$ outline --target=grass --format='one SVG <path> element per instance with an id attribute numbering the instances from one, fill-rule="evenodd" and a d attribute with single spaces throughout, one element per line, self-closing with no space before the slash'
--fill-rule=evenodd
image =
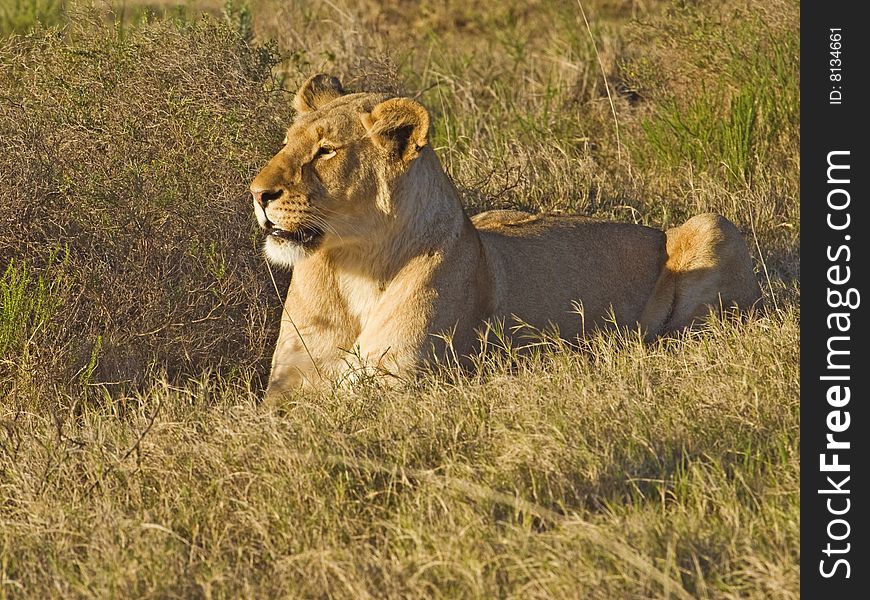
<path id="1" fill-rule="evenodd" d="M 0 299 L 2 299 L 2 319 L 0 319 L 0 354 L 6 356 L 26 354 L 25 347 L 50 323 L 59 308 L 56 304 L 58 294 L 52 290 L 57 281 L 47 282 L 43 276 L 38 276 L 35 280 L 28 272 L 26 265 L 18 266 L 13 260 L 8 265 L 6 271 L 0 279 Z"/>
<path id="2" fill-rule="evenodd" d="M 65 9 L 66 0 L 4 0 L 0 6 L 0 36 L 12 33 L 26 33 L 35 28 L 55 25 L 62 21 Z"/>
<path id="3" fill-rule="evenodd" d="M 793 58 L 799 53 L 799 38 L 788 32 L 778 30 L 761 15 L 739 10 L 717 22 L 696 8 L 683 7 L 667 21 L 677 22 L 667 37 L 671 43 L 684 49 L 697 69 L 710 68 L 710 54 L 701 52 L 702 44 L 721 44 L 716 67 L 723 72 L 709 84 L 705 83 L 688 95 L 674 87 L 656 94 L 663 100 L 654 115 L 641 122 L 649 144 L 637 147 L 639 161 L 651 160 L 670 167 L 672 172 L 683 167 L 700 171 L 720 169 L 730 182 L 738 185 L 760 175 L 755 169 L 781 158 L 783 140 L 787 145 L 799 128 L 799 71 L 794 68 Z M 649 84 L 650 77 L 636 76 L 635 85 L 642 89 Z M 628 61 L 626 71 L 633 72 L 635 61 Z M 734 19 L 741 20 L 735 36 Z M 649 69 L 649 59 L 644 57 L 645 67 Z M 764 41 L 759 49 L 759 39 Z"/>
<path id="4" fill-rule="evenodd" d="M 5 506 L 5 577 L 30 593 L 52 586 L 63 595 L 251 596 L 400 597 L 657 597 L 684 587 L 691 596 L 796 596 L 798 547 L 797 314 L 787 313 L 757 320 L 737 331 L 730 322 L 714 323 L 698 336 L 665 341 L 650 347 L 631 339 L 591 339 L 586 357 L 552 352 L 521 364 L 512 376 L 495 364 L 479 381 L 431 379 L 414 391 L 301 398 L 280 412 L 263 411 L 244 379 L 203 379 L 180 387 L 158 382 L 144 394 L 71 409 L 64 417 L 23 413 L 15 416 L 14 437 L 1 467 L 13 492 Z"/>
<path id="5" fill-rule="evenodd" d="M 0 39 L 0 402 L 0 597 L 252 597 L 793 598 L 799 594 L 799 91 L 797 2 L 583 3 L 588 29 L 578 6 L 562 2 L 505 0 L 485 7 L 457 1 L 292 3 L 252 0 L 248 4 L 136 2 L 93 10 L 66 7 L 62 29 L 1 28 L 25 33 Z M 712 318 L 699 330 L 646 345 L 630 333 L 595 334 L 577 350 L 548 338 L 531 357 L 508 352 L 483 355 L 474 374 L 438 369 L 410 388 L 302 395 L 278 411 L 259 405 L 280 308 L 260 255 L 245 186 L 279 144 L 290 117 L 289 92 L 314 69 L 335 72 L 350 89 L 379 89 L 416 95 L 433 113 L 432 141 L 472 211 L 500 207 L 558 210 L 667 227 L 703 210 L 722 212 L 745 231 L 769 308 L 749 318 Z"/>

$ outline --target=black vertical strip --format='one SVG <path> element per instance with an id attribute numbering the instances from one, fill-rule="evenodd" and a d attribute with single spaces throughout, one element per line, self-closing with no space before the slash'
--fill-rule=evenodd
<path id="1" fill-rule="evenodd" d="M 870 366 L 865 312 L 870 296 L 865 283 L 870 261 L 868 252 L 867 183 L 870 173 L 867 159 L 869 94 L 865 89 L 870 31 L 860 14 L 863 3 L 814 2 L 801 5 L 801 257 L 802 261 L 801 374 L 801 593 L 806 598 L 866 598 L 870 587 L 870 537 L 866 525 L 870 471 L 867 467 L 870 432 L 867 379 Z"/>

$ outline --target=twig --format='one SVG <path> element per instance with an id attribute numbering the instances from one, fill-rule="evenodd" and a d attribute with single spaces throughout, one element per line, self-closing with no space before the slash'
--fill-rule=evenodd
<path id="1" fill-rule="evenodd" d="M 272 269 L 267 259 L 266 263 L 267 269 L 275 291 L 278 298 L 282 305 L 282 312 L 294 329 L 308 356 L 311 361 L 316 373 L 321 379 L 325 379 L 322 374 L 301 333 L 290 315 L 286 307 L 286 303 L 279 290 Z"/>
<path id="2" fill-rule="evenodd" d="M 777 312 L 779 309 L 777 299 L 761 248 L 759 242 L 756 232 L 756 229 L 753 215 L 751 210 L 749 211 L 750 227 L 753 237 L 759 260 L 762 266 L 767 284 L 770 291 L 770 295 L 773 302 L 774 308 Z"/>
<path id="3" fill-rule="evenodd" d="M 584 10 L 581 1 L 577 0 L 587 31 L 589 35 L 604 79 L 605 87 L 615 124 L 615 129 L 617 148 L 617 160 L 621 165 L 621 146 L 618 120 L 606 72 L 592 32 Z"/>
<path id="4" fill-rule="evenodd" d="M 410 99 L 417 100 L 426 92 L 438 86 L 440 83 L 436 82 L 416 92 Z"/>
<path id="5" fill-rule="evenodd" d="M 158 397 L 156 406 L 149 417 L 148 423 L 138 436 L 135 442 L 124 454 L 118 462 L 122 462 L 131 456 L 135 452 L 139 450 L 142 441 L 152 428 L 162 405 L 162 402 Z M 87 497 L 92 493 L 96 486 L 102 483 L 102 478 L 93 481 L 87 488 L 83 494 Z M 107 465 L 107 471 L 116 471 L 116 468 L 112 465 Z M 137 465 L 141 466 L 139 463 L 140 456 L 137 456 Z"/>
<path id="6" fill-rule="evenodd" d="M 126 452 L 122 457 L 121 461 L 126 460 L 134 451 L 138 451 L 141 442 L 153 426 L 162 404 L 161 400 L 157 397 L 157 405 L 150 415 L 148 423 L 139 435 L 136 441 Z"/>

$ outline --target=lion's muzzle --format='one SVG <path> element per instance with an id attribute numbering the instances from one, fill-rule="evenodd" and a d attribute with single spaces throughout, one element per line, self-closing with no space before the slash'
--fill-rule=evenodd
<path id="1" fill-rule="evenodd" d="M 318 227 L 311 225 L 303 225 L 291 231 L 279 228 L 270 222 L 264 229 L 267 236 L 290 242 L 308 248 L 313 248 L 319 243 L 325 232 Z"/>

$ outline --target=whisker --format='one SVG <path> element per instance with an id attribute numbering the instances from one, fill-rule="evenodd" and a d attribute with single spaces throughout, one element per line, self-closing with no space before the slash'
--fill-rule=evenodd
<path id="1" fill-rule="evenodd" d="M 345 239 L 335 226 L 333 222 L 337 221 L 348 229 L 351 235 L 361 236 L 363 232 L 358 226 L 345 215 L 341 214 L 336 211 L 320 207 L 315 207 L 310 214 L 320 224 L 333 233 L 341 239 Z M 330 213 L 329 218 L 324 214 L 317 213 Z"/>
<path id="2" fill-rule="evenodd" d="M 336 230 L 334 226 L 321 216 L 313 212 L 309 213 L 309 217 L 314 224 L 318 226 L 324 230 L 332 233 L 341 238 L 340 233 Z"/>

